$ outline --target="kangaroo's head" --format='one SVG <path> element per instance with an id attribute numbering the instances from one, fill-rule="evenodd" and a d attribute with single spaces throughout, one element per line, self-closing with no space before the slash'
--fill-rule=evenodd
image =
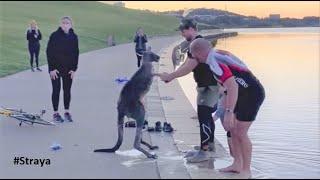
<path id="1" fill-rule="evenodd" d="M 159 62 L 160 56 L 151 51 L 151 47 L 149 46 L 147 50 L 147 52 L 146 50 L 143 54 L 143 58 L 141 59 L 143 59 L 143 63 L 146 63 Z"/>

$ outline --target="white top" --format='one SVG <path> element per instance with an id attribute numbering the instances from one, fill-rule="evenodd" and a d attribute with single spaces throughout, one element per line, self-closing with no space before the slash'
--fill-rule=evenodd
<path id="1" fill-rule="evenodd" d="M 220 76 L 224 73 L 223 72 L 218 63 L 215 57 L 216 52 L 212 49 L 209 53 L 207 59 L 205 63 L 209 65 L 210 69 L 216 74 Z"/>
<path id="2" fill-rule="evenodd" d="M 245 63 L 242 62 L 239 58 L 232 54 L 226 51 L 226 53 L 222 53 L 218 51 L 220 50 L 211 49 L 209 53 L 206 62 L 206 64 L 208 64 L 213 72 L 219 76 L 221 76 L 223 72 L 221 68 L 218 63 L 222 63 L 226 65 L 230 65 L 238 67 L 244 70 L 249 70 Z"/>

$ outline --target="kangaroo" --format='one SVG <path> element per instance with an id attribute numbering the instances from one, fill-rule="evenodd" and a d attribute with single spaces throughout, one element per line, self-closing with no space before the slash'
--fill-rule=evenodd
<path id="1" fill-rule="evenodd" d="M 152 83 L 153 76 L 157 74 L 153 74 L 153 67 L 152 62 L 159 62 L 160 57 L 156 54 L 151 51 L 151 47 L 149 47 L 148 50 L 143 53 L 142 65 L 132 77 L 125 85 L 121 91 L 117 106 L 118 114 L 118 139 L 116 144 L 113 148 L 107 149 L 97 149 L 93 152 L 113 152 L 117 151 L 120 147 L 122 143 L 123 139 L 124 123 L 124 117 L 126 116 L 135 120 L 137 125 L 135 138 L 134 143 L 134 148 L 141 152 L 145 154 L 148 158 L 157 159 L 157 155 L 150 154 L 150 153 L 142 148 L 141 145 L 142 144 L 146 146 L 151 150 L 158 149 L 158 146 L 153 146 L 142 140 L 142 131 L 145 119 L 145 108 L 143 102 L 143 98 L 148 92 Z"/>

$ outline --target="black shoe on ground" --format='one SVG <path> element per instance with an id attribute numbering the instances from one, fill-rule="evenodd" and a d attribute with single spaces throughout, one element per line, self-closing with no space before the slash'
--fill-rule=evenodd
<path id="1" fill-rule="evenodd" d="M 148 127 L 147 131 L 150 132 L 154 132 L 155 130 L 155 128 L 153 127 Z"/>
<path id="2" fill-rule="evenodd" d="M 38 66 L 36 69 L 41 72 L 42 71 Z"/>
<path id="3" fill-rule="evenodd" d="M 173 130 L 173 129 L 170 123 L 164 122 L 163 131 L 166 132 L 172 132 Z"/>
<path id="4" fill-rule="evenodd" d="M 155 124 L 155 131 L 160 132 L 162 131 L 161 122 L 159 121 L 158 120 Z"/>

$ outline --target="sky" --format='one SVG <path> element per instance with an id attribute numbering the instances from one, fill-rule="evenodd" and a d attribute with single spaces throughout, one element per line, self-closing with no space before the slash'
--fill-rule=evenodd
<path id="1" fill-rule="evenodd" d="M 270 14 L 279 14 L 283 17 L 300 18 L 307 16 L 320 16 L 320 1 L 123 1 L 127 8 L 138 9 L 146 9 L 154 11 L 160 11 L 175 10 L 195 8 L 212 8 L 225 10 L 243 15 L 249 16 L 266 17 Z M 116 2 L 115 0 L 110 2 Z"/>

